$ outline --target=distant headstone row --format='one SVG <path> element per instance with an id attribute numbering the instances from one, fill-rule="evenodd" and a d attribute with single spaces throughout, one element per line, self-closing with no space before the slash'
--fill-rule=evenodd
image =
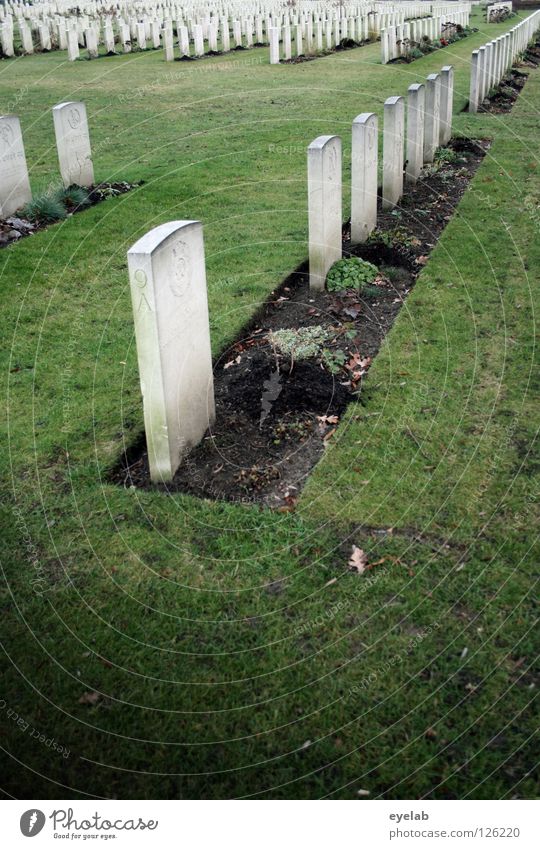
<path id="1" fill-rule="evenodd" d="M 359 40 L 378 37 L 382 28 L 422 16 L 445 14 L 449 4 L 417 2 L 353 2 L 347 0 L 337 3 L 332 0 L 295 0 L 232 0 L 226 3 L 215 0 L 204 2 L 177 2 L 173 0 L 119 0 L 113 5 L 104 0 L 75 5 L 71 0 L 27 3 L 7 0 L 0 8 L 0 38 L 1 54 L 8 58 L 18 53 L 31 54 L 35 51 L 67 50 L 70 61 L 79 58 L 81 49 L 86 51 L 87 58 L 97 58 L 102 47 L 105 54 L 163 48 L 167 59 L 174 58 L 175 40 L 181 56 L 201 56 L 205 54 L 270 43 L 272 30 L 290 27 L 298 40 L 298 27 L 312 51 L 321 41 L 324 49 L 329 49 L 344 38 Z"/>
<path id="2" fill-rule="evenodd" d="M 471 58 L 471 69 L 469 103 L 469 112 L 476 112 L 491 89 L 495 88 L 501 81 L 517 57 L 524 51 L 534 35 L 540 28 L 540 10 L 537 10 L 519 23 L 508 32 L 473 51 Z"/>
<path id="3" fill-rule="evenodd" d="M 428 15 L 431 7 L 424 4 L 390 3 L 378 3 L 376 10 L 371 11 L 368 6 L 355 13 L 352 7 L 336 7 L 317 12 L 311 11 L 306 15 L 295 16 L 285 14 L 282 25 L 278 23 L 269 29 L 270 53 L 270 63 L 274 64 L 304 55 L 316 55 L 335 48 L 343 42 L 348 40 L 360 43 L 375 39 L 387 28 L 403 26 L 407 20 L 414 16 Z"/>
<path id="4" fill-rule="evenodd" d="M 434 16 L 419 18 L 411 21 L 389 26 L 381 30 L 381 63 L 385 64 L 407 54 L 408 46 L 411 42 L 420 43 L 425 36 L 434 42 L 442 37 L 443 33 L 450 23 L 465 27 L 469 25 L 470 13 L 470 3 L 457 3 L 450 7 L 450 11 L 441 13 Z"/>
<path id="5" fill-rule="evenodd" d="M 61 177 L 65 187 L 75 184 L 88 187 L 94 185 L 94 176 L 87 118 L 85 105 L 81 102 L 66 102 L 57 105 L 52 109 Z M 19 119 L 16 115 L 0 116 L 0 218 L 7 218 L 31 200 L 32 196 L 22 135 Z"/>
<path id="6" fill-rule="evenodd" d="M 501 13 L 507 13 L 507 15 L 513 11 L 513 5 L 511 0 L 507 2 L 498 2 L 488 5 L 486 9 L 486 23 L 497 22 Z"/>

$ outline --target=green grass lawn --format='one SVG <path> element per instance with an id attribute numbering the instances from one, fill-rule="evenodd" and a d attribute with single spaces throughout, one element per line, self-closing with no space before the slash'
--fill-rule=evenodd
<path id="1" fill-rule="evenodd" d="M 373 798 L 489 798 L 534 796 L 533 757 L 535 678 L 534 616 L 535 410 L 535 298 L 540 280 L 540 71 L 534 71 L 510 116 L 461 113 L 467 101 L 470 51 L 515 23 L 485 26 L 476 12 L 478 34 L 407 66 L 380 66 L 378 44 L 296 65 L 270 67 L 265 47 L 194 62 L 165 63 L 160 51 L 67 64 L 65 54 L 53 53 L 0 62 L 1 111 L 20 115 L 34 192 L 58 182 L 51 109 L 57 102 L 79 98 L 87 104 L 97 179 L 146 181 L 129 194 L 86 211 L 0 253 L 6 403 L 2 514 L 2 642 L 6 658 L 0 709 L 3 736 L 3 792 L 19 798 L 121 797 L 196 798 L 356 798 L 363 789 Z M 450 62 L 456 67 L 455 133 L 493 138 L 493 145 L 402 310 L 369 374 L 361 402 L 351 407 L 292 514 L 113 487 L 106 474 L 143 429 L 125 251 L 147 230 L 170 219 L 195 218 L 204 221 L 213 351 L 218 353 L 273 288 L 307 256 L 306 147 L 320 133 L 340 133 L 345 146 L 344 185 L 349 185 L 350 122 L 361 111 L 382 112 L 382 102 Z M 353 541 L 380 563 L 366 576 L 346 571 Z"/>

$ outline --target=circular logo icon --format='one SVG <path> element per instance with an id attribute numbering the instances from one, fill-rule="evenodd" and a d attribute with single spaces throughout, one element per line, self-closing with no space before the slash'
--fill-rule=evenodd
<path id="1" fill-rule="evenodd" d="M 23 813 L 20 819 L 20 829 L 23 835 L 27 837 L 33 837 L 40 833 L 44 826 L 46 820 L 45 815 L 41 810 L 35 809 L 30 809 Z"/>

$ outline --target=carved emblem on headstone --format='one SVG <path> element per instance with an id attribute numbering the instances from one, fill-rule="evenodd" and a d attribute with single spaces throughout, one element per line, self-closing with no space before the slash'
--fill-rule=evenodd
<path id="1" fill-rule="evenodd" d="M 328 179 L 332 181 L 336 179 L 337 172 L 338 158 L 338 153 L 336 148 L 333 144 L 330 148 L 328 156 Z"/>
<path id="2" fill-rule="evenodd" d="M 173 276 L 170 282 L 170 287 L 172 294 L 176 297 L 181 297 L 186 295 L 189 290 L 190 282 L 190 260 L 188 248 L 185 242 L 181 241 L 174 246 L 172 251 L 174 260 L 174 265 Z"/>
<path id="3" fill-rule="evenodd" d="M 8 124 L 3 124 L 0 128 L 0 139 L 2 143 L 2 152 L 6 152 L 11 146 L 14 140 L 14 135 L 13 128 Z"/>
<path id="4" fill-rule="evenodd" d="M 81 122 L 81 115 L 79 110 L 75 106 L 69 110 L 68 117 L 68 122 L 70 126 L 74 130 L 78 128 Z"/>

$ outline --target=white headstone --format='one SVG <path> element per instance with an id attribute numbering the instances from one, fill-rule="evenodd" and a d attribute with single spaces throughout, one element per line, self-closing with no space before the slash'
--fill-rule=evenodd
<path id="1" fill-rule="evenodd" d="M 180 26 L 178 31 L 179 37 L 179 44 L 180 52 L 181 56 L 190 56 L 190 45 L 188 29 L 186 26 Z"/>
<path id="2" fill-rule="evenodd" d="M 354 119 L 352 126 L 351 183 L 351 240 L 353 244 L 364 243 L 376 226 L 377 218 L 378 153 L 378 119 L 374 113 L 362 113 Z"/>
<path id="3" fill-rule="evenodd" d="M 195 25 L 193 28 L 194 43 L 195 55 L 201 58 L 204 54 L 204 46 L 203 29 L 201 25 Z"/>
<path id="4" fill-rule="evenodd" d="M 283 54 L 285 60 L 290 60 L 292 57 L 292 53 L 291 32 L 290 25 L 286 24 L 283 28 Z"/>
<path id="5" fill-rule="evenodd" d="M 15 55 L 13 30 L 11 26 L 5 24 L 0 27 L 0 41 L 3 53 L 5 57 L 12 57 Z"/>
<path id="6" fill-rule="evenodd" d="M 383 155 L 383 178 L 382 209 L 387 210 L 393 208 L 399 201 L 403 193 L 404 135 L 404 98 L 399 96 L 394 96 L 387 99 L 384 104 Z"/>
<path id="7" fill-rule="evenodd" d="M 213 380 L 202 225 L 197 221 L 175 221 L 156 227 L 136 242 L 128 252 L 128 263 L 147 445 L 151 477 L 154 482 L 169 482 L 189 450 L 198 444 L 215 418 Z"/>
<path id="8" fill-rule="evenodd" d="M 111 21 L 106 21 L 104 25 L 104 36 L 105 48 L 107 53 L 115 53 L 115 41 L 113 29 Z"/>
<path id="9" fill-rule="evenodd" d="M 480 100 L 480 73 L 479 54 L 478 50 L 473 50 L 471 57 L 471 72 L 470 81 L 469 104 L 468 110 L 472 113 L 477 113 Z"/>
<path id="10" fill-rule="evenodd" d="M 425 108 L 424 131 L 424 162 L 430 163 L 433 162 L 435 153 L 439 145 L 440 113 L 440 96 L 441 78 L 439 74 L 431 74 L 427 76 L 426 85 Z"/>
<path id="11" fill-rule="evenodd" d="M 127 24 L 120 24 L 120 40 L 122 44 L 123 52 L 127 53 L 131 52 L 131 38 L 130 29 Z"/>
<path id="12" fill-rule="evenodd" d="M 222 48 L 223 52 L 230 52 L 230 35 L 229 28 L 228 19 L 223 19 L 221 23 L 221 32 Z"/>
<path id="13" fill-rule="evenodd" d="M 68 29 L 67 32 L 68 56 L 68 61 L 74 61 L 79 58 L 80 52 L 78 41 L 78 35 L 76 30 L 72 29 Z"/>
<path id="14" fill-rule="evenodd" d="M 454 69 L 452 65 L 444 66 L 441 71 L 440 119 L 439 134 L 439 145 L 443 145 L 447 144 L 451 137 L 452 131 L 453 102 Z"/>
<path id="15" fill-rule="evenodd" d="M 140 50 L 146 50 L 146 30 L 144 22 L 137 22 L 137 45 Z"/>
<path id="16" fill-rule="evenodd" d="M 23 49 L 26 54 L 34 54 L 34 48 L 31 29 L 25 22 L 21 21 L 20 24 L 20 30 L 22 42 Z"/>
<path id="17" fill-rule="evenodd" d="M 50 33 L 48 25 L 45 23 L 39 25 L 39 35 L 41 47 L 43 51 L 49 51 L 52 49 L 52 45 Z"/>
<path id="18" fill-rule="evenodd" d="M 81 102 L 65 102 L 53 107 L 53 115 L 55 134 L 62 180 L 65 187 L 75 184 L 81 186 L 92 186 L 94 182 L 94 176 L 87 118 L 85 105 Z"/>
<path id="19" fill-rule="evenodd" d="M 296 55 L 299 56 L 303 55 L 304 52 L 303 47 L 303 38 L 302 25 L 298 24 L 295 31 L 296 39 Z"/>
<path id="20" fill-rule="evenodd" d="M 163 35 L 163 39 L 165 58 L 166 61 L 174 61 L 174 52 L 173 33 L 171 28 L 165 28 Z"/>
<path id="21" fill-rule="evenodd" d="M 269 29 L 270 49 L 270 64 L 279 64 L 280 58 L 279 56 L 280 52 L 280 29 L 276 27 L 272 27 Z"/>
<path id="22" fill-rule="evenodd" d="M 31 192 L 19 118 L 13 115 L 0 117 L 0 217 L 4 218 L 8 217 L 31 200 Z"/>
<path id="23" fill-rule="evenodd" d="M 319 136 L 308 146 L 308 206 L 309 228 L 309 286 L 315 290 L 324 290 L 326 275 L 333 263 L 342 257 L 342 186 L 341 139 L 337 136 Z"/>
<path id="24" fill-rule="evenodd" d="M 96 32 L 92 26 L 85 31 L 85 38 L 88 55 L 90 59 L 98 58 L 98 45 Z"/>
<path id="25" fill-rule="evenodd" d="M 412 84 L 408 89 L 407 124 L 406 151 L 406 181 L 411 184 L 415 184 L 422 170 L 423 162 L 424 124 L 425 90 L 424 84 Z"/>

